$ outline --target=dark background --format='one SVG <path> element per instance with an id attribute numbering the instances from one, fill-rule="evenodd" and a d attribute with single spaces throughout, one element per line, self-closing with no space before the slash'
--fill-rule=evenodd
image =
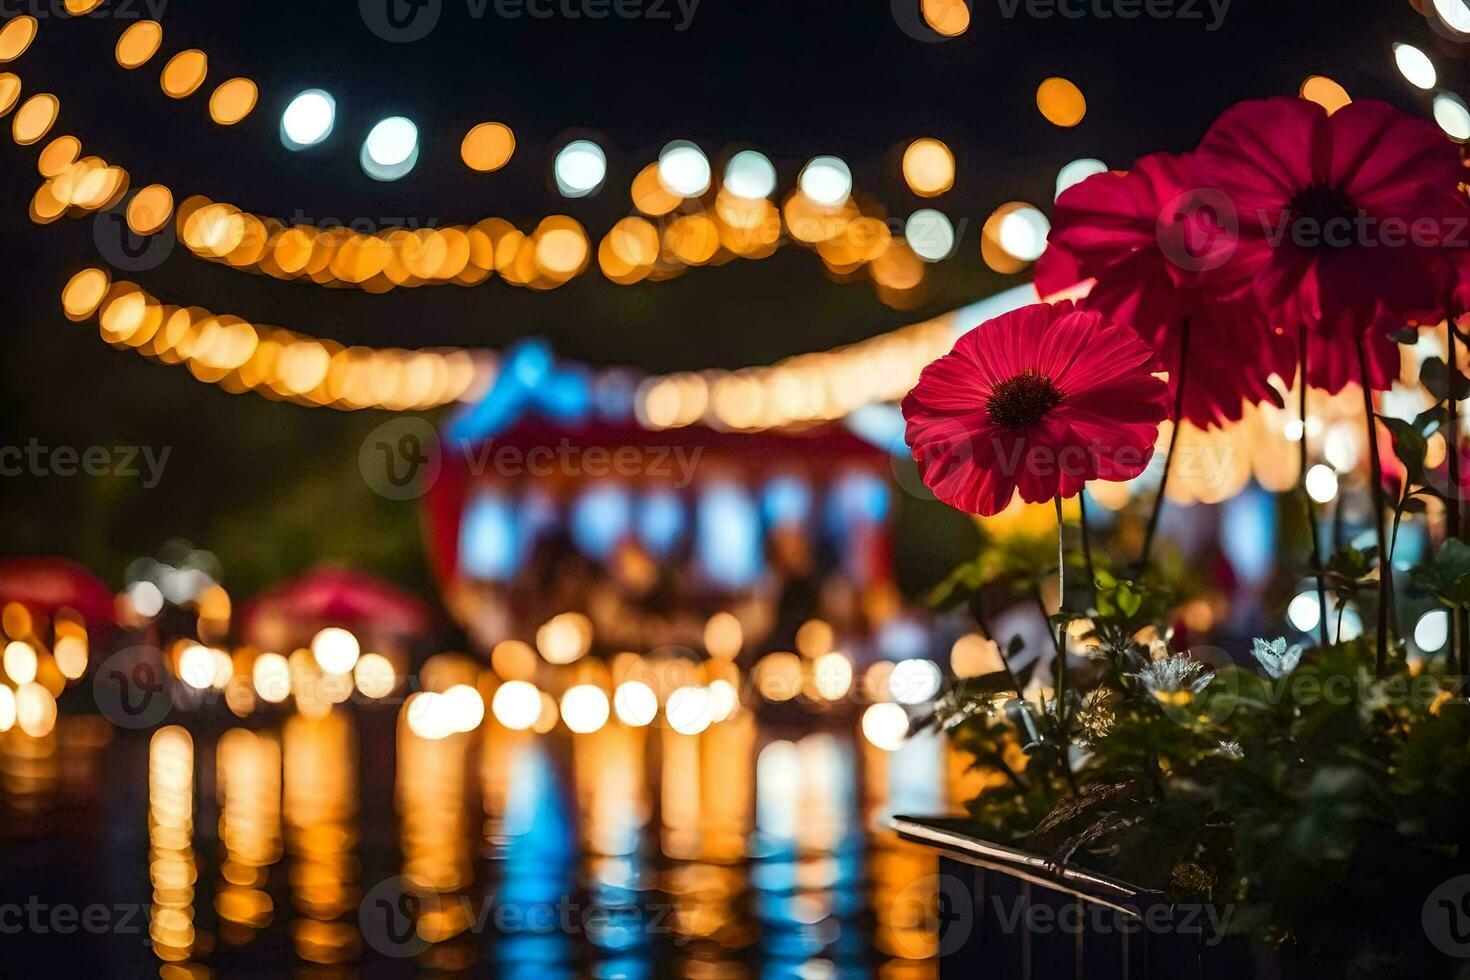
<path id="1" fill-rule="evenodd" d="M 996 205 L 1019 198 L 1049 210 L 1058 167 L 1086 155 L 1123 168 L 1143 152 L 1189 149 L 1220 110 L 1239 99 L 1294 92 L 1309 73 L 1331 74 L 1355 97 L 1380 97 L 1427 115 L 1430 99 L 1398 77 L 1390 43 L 1403 39 L 1432 53 L 1444 86 L 1455 86 L 1463 49 L 1439 37 L 1406 1 L 1234 0 L 1217 32 L 1203 0 L 1200 19 L 1117 20 L 1005 17 L 999 0 L 975 0 L 971 30 L 959 39 L 927 44 L 904 33 L 887 0 L 703 0 L 683 33 L 669 20 L 508 19 L 470 16 L 465 0 L 445 0 L 437 29 L 418 43 L 388 44 L 370 32 L 355 2 L 167 0 L 162 51 L 132 73 L 116 66 L 112 47 L 129 20 L 44 18 L 36 44 L 12 66 L 29 92 L 54 91 L 63 103 L 56 129 L 131 173 L 135 187 L 155 182 L 293 221 L 468 222 L 499 214 L 528 229 L 544 214 L 567 213 L 584 223 L 594 242 L 629 210 L 628 182 L 671 138 L 695 139 L 718 169 L 730 151 L 752 145 L 776 161 L 783 191 L 809 156 L 835 152 L 852 164 L 856 184 L 901 218 L 920 206 L 940 206 L 963 231 L 956 257 L 931 269 L 925 302 L 915 311 L 888 310 L 867 284 L 829 282 L 817 257 L 791 245 L 766 260 L 693 270 L 678 280 L 617 287 L 595 269 L 547 294 L 490 282 L 478 288 L 434 287 L 377 296 L 255 277 L 197 260 L 179 247 L 161 267 L 131 277 L 162 299 L 353 343 L 412 347 L 442 344 L 497 346 L 541 333 L 566 357 L 659 370 L 754 364 L 872 336 L 1024 281 L 991 273 L 980 259 L 979 228 Z M 228 393 L 100 342 L 94 325 L 72 325 L 60 314 L 59 290 L 75 270 L 98 261 L 92 219 L 36 227 L 26 218 L 38 151 L 6 143 L 0 151 L 0 445 L 170 447 L 164 480 L 150 491 L 136 478 L 0 477 L 0 554 L 71 554 L 118 585 L 125 562 L 181 535 L 221 555 L 230 591 L 245 594 L 322 559 L 342 559 L 426 588 L 416 505 L 378 498 L 357 473 L 360 442 L 387 415 L 309 409 Z M 902 496 L 901 569 L 910 588 L 925 583 L 968 547 L 965 521 L 941 506 Z M 402 113 L 418 123 L 423 151 L 414 173 L 396 183 L 374 183 L 357 166 L 359 142 L 376 119 Z M 610 157 L 606 187 L 593 199 L 563 201 L 549 185 L 550 158 L 567 138 L 596 137 Z M 293 94 L 319 85 L 338 99 L 337 128 L 322 148 L 289 154 L 278 141 L 279 114 Z M 959 160 L 955 190 L 923 205 L 902 184 L 901 149 L 919 135 L 945 139 Z M 459 160 L 459 141 L 472 124 L 493 118 L 511 125 L 519 141 L 514 159 L 497 174 L 473 175 Z M 1088 97 L 1087 119 L 1071 130 L 1048 125 L 1034 107 L 1035 86 L 1050 74 L 1072 78 Z M 245 123 L 226 129 L 208 121 L 207 93 L 233 74 L 256 80 L 262 101 Z M 189 46 L 208 52 L 211 76 L 193 97 L 178 103 L 161 94 L 157 75 L 168 56 Z"/>

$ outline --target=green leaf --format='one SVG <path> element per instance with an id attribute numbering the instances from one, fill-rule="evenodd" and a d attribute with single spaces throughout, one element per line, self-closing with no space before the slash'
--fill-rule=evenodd
<path id="1" fill-rule="evenodd" d="M 1390 432 L 1392 436 L 1395 453 L 1404 465 L 1411 481 L 1416 484 L 1425 484 L 1425 458 L 1427 451 L 1427 438 L 1410 423 L 1403 420 L 1379 415 L 1379 419 Z"/>
<path id="2" fill-rule="evenodd" d="M 1456 398 L 1463 398 L 1470 393 L 1470 381 L 1457 371 L 1450 371 L 1444 361 L 1437 357 L 1429 357 L 1421 365 L 1420 380 L 1436 399 L 1442 400 L 1448 397 L 1452 381 Z"/>

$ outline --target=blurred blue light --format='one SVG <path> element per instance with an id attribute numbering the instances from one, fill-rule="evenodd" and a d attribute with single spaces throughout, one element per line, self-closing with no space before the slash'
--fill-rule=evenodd
<path id="1" fill-rule="evenodd" d="M 639 501 L 637 517 L 637 532 L 640 541 L 650 554 L 656 557 L 664 557 L 672 551 L 683 532 L 685 524 L 685 511 L 684 504 L 680 497 L 672 491 L 660 490 L 646 495 Z"/>
<path id="2" fill-rule="evenodd" d="M 758 510 L 750 496 L 743 488 L 731 483 L 718 483 L 707 488 L 698 503 L 697 554 L 706 575 L 719 586 L 737 588 L 749 586 L 760 574 L 763 562 L 762 547 Z"/>
<path id="3" fill-rule="evenodd" d="M 1262 582 L 1272 571 L 1278 558 L 1276 497 L 1253 484 L 1240 493 L 1223 502 L 1220 522 L 1222 551 L 1241 582 L 1252 584 Z"/>
<path id="4" fill-rule="evenodd" d="M 885 659 L 897 661 L 921 658 L 927 653 L 929 644 L 929 635 L 921 624 L 911 619 L 903 618 L 894 618 L 885 623 L 879 630 L 876 636 L 876 642 L 880 653 Z"/>
<path id="5" fill-rule="evenodd" d="M 574 542 L 589 558 L 606 559 L 617 545 L 628 536 L 632 523 L 632 502 L 627 488 L 617 483 L 603 483 L 587 488 L 573 503 L 570 516 L 570 531 Z"/>
<path id="6" fill-rule="evenodd" d="M 827 519 L 829 532 L 838 537 L 845 536 L 855 524 L 879 524 L 886 519 L 889 511 L 891 496 L 888 486 L 873 474 L 859 472 L 848 474 L 839 479 L 830 491 L 827 503 Z"/>
<path id="7" fill-rule="evenodd" d="M 462 573 L 472 579 L 495 581 L 509 580 L 517 571 L 520 553 L 517 524 L 511 502 L 501 494 L 485 493 L 474 497 L 466 507 L 460 529 L 460 565 Z"/>
<path id="8" fill-rule="evenodd" d="M 763 498 L 764 517 L 768 526 L 775 527 L 805 524 L 809 517 L 812 507 L 812 491 L 806 482 L 791 476 L 782 476 L 771 480 L 764 489 Z"/>

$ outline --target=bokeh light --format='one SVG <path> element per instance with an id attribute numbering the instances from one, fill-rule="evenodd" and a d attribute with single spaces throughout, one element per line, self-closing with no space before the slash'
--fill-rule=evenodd
<path id="1" fill-rule="evenodd" d="M 606 155 L 602 148 L 594 142 L 585 139 L 570 142 L 557 153 L 554 163 L 554 176 L 557 189 L 564 197 L 573 198 L 586 197 L 596 193 L 601 187 L 606 177 Z"/>
<path id="2" fill-rule="evenodd" d="M 799 180 L 800 191 L 812 202 L 823 207 L 835 207 L 846 203 L 852 192 L 852 176 L 850 168 L 843 160 L 834 156 L 819 156 L 811 160 L 802 170 Z"/>
<path id="3" fill-rule="evenodd" d="M 949 191 L 953 186 L 955 175 L 955 159 L 949 147 L 940 140 L 932 138 L 921 138 L 910 143 L 903 154 L 902 169 L 904 178 L 910 189 L 916 194 L 923 197 L 933 197 Z"/>
<path id="4" fill-rule="evenodd" d="M 650 686 L 638 680 L 628 680 L 618 685 L 614 693 L 613 706 L 620 721 L 631 727 L 643 727 L 651 724 L 657 715 L 658 709 L 657 696 Z"/>
<path id="5" fill-rule="evenodd" d="M 513 156 L 516 144 L 514 133 L 506 124 L 495 122 L 485 122 L 475 126 L 466 134 L 461 146 L 461 158 L 470 169 L 483 173 L 495 171 L 505 166 Z"/>
<path id="6" fill-rule="evenodd" d="M 0 63 L 12 61 L 20 57 L 29 47 L 36 37 L 38 30 L 38 20 L 33 16 L 26 14 L 7 20 L 0 29 Z"/>
<path id="7" fill-rule="evenodd" d="M 733 155 L 725 167 L 723 188 L 733 195 L 746 200 L 760 200 L 768 197 L 775 191 L 777 175 L 773 164 L 764 154 L 753 150 L 743 150 Z"/>
<path id="8" fill-rule="evenodd" d="M 1036 104 L 1043 117 L 1056 126 L 1068 128 L 1078 125 L 1085 116 L 1087 109 L 1085 97 L 1076 84 L 1063 77 L 1049 77 L 1040 84 L 1036 92 Z"/>
<path id="9" fill-rule="evenodd" d="M 329 627 L 320 631 L 313 637 L 310 647 L 312 655 L 323 671 L 335 674 L 345 674 L 351 671 L 358 661 L 360 654 L 360 646 L 356 637 L 349 631 L 336 627 Z"/>
<path id="10" fill-rule="evenodd" d="M 1103 161 L 1093 158 L 1079 158 L 1068 163 L 1059 169 L 1056 181 L 1055 197 L 1060 197 L 1063 192 L 1091 176 L 1107 172 L 1107 166 Z"/>
<path id="11" fill-rule="evenodd" d="M 1404 43 L 1395 43 L 1392 48 L 1395 63 L 1401 73 L 1412 85 L 1425 90 L 1432 89 L 1437 81 L 1437 72 L 1433 63 L 1423 51 L 1412 45 Z"/>
<path id="12" fill-rule="evenodd" d="M 247 78 L 235 77 L 220 84 L 211 95 L 209 109 L 212 120 L 220 125 L 228 126 L 237 124 L 248 116 L 255 108 L 258 100 L 258 89 L 255 82 Z"/>
<path id="13" fill-rule="evenodd" d="M 497 689 L 492 699 L 492 712 L 497 721 L 507 729 L 519 731 L 531 728 L 542 714 L 542 695 L 535 685 L 525 681 L 507 681 Z"/>
<path id="14" fill-rule="evenodd" d="M 183 99 L 193 95 L 203 84 L 208 74 L 208 57 L 202 50 L 190 49 L 175 54 L 166 64 L 161 75 L 160 84 L 165 94 L 174 99 Z"/>
<path id="15" fill-rule="evenodd" d="M 610 710 L 607 696 L 601 688 L 592 684 L 581 684 L 569 688 L 563 695 L 560 705 L 561 716 L 568 729 L 577 734 L 588 734 L 600 730 L 608 721 Z"/>
<path id="16" fill-rule="evenodd" d="M 1320 104 L 1330 115 L 1351 102 L 1351 98 L 1343 86 L 1332 78 L 1322 75 L 1311 75 L 1304 80 L 1299 91 L 1300 98 Z"/>
<path id="17" fill-rule="evenodd" d="M 135 69 L 147 63 L 157 52 L 161 45 L 163 34 L 161 24 L 152 20 L 142 20 L 128 27 L 119 38 L 115 50 L 115 57 L 118 64 L 125 69 Z"/>
<path id="18" fill-rule="evenodd" d="M 864 736 L 876 747 L 885 751 L 894 752 L 901 748 L 908 734 L 909 724 L 907 713 L 899 705 L 886 702 L 871 705 L 865 711 L 862 717 L 861 725 Z"/>
<path id="19" fill-rule="evenodd" d="M 360 163 L 366 173 L 375 180 L 388 181 L 400 179 L 411 171 L 416 164 L 419 156 L 419 144 L 417 127 L 411 120 L 401 116 L 391 116 L 375 124 L 364 141 L 360 155 Z"/>
<path id="20" fill-rule="evenodd" d="M 299 150 L 319 144 L 329 136 L 335 124 L 336 106 L 335 101 L 329 93 L 320 89 L 310 89 L 300 93 L 291 100 L 282 115 L 280 131 L 282 142 L 288 149 Z"/>
<path id="21" fill-rule="evenodd" d="M 708 159 L 698 146 L 688 140 L 676 140 L 666 145 L 660 153 L 657 169 L 658 180 L 666 191 L 683 198 L 695 197 L 704 193 L 710 186 L 711 171 Z"/>

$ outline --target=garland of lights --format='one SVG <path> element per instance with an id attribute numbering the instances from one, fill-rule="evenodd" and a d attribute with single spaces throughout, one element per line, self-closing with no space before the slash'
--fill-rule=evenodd
<path id="1" fill-rule="evenodd" d="M 164 363 L 185 366 L 196 378 L 235 393 L 251 391 L 269 398 L 345 410 L 421 411 L 479 398 L 492 387 L 501 368 L 501 356 L 484 349 L 446 348 L 424 350 L 382 349 L 352 346 L 193 307 L 166 306 L 131 281 L 113 281 L 106 270 L 93 266 L 73 275 L 62 291 L 63 312 L 76 323 L 96 318 L 103 341 Z M 950 349 L 957 328 L 969 322 L 967 314 L 951 313 L 834 350 L 795 356 L 772 365 L 728 371 L 682 372 L 638 378 L 630 410 L 643 425 L 660 430 L 703 423 L 722 429 L 747 431 L 841 419 L 864 406 L 896 400 L 911 387 L 923 366 Z M 1025 301 L 1024 297 L 1005 294 L 996 298 L 1009 305 Z M 628 381 L 627 372 L 608 372 L 609 380 Z"/>

